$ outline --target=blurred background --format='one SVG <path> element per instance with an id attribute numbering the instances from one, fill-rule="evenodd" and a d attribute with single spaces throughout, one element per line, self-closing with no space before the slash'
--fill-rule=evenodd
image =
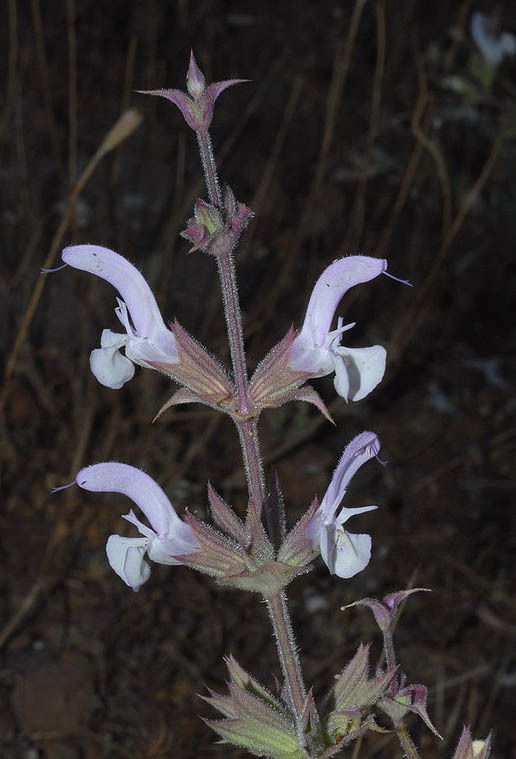
<path id="1" fill-rule="evenodd" d="M 129 501 L 114 494 L 93 495 L 75 487 L 52 496 L 49 489 L 73 480 L 80 466 L 115 459 L 143 468 L 162 485 L 176 507 L 207 517 L 206 480 L 243 514 L 247 494 L 233 425 L 205 407 L 185 406 L 150 422 L 171 393 L 171 384 L 157 373 L 142 370 L 119 392 L 98 385 L 87 364 L 103 328 L 117 329 L 115 291 L 103 280 L 69 269 L 41 278 L 39 267 L 57 265 L 63 245 L 90 241 L 113 248 L 133 261 L 151 283 L 165 319 L 175 317 L 211 350 L 228 359 L 215 263 L 179 238 L 197 196 L 205 197 L 194 136 L 172 103 L 135 94 L 136 89 L 183 86 L 191 46 L 208 81 L 239 77 L 252 80 L 224 93 L 217 102 L 212 134 L 222 177 L 256 214 L 237 255 L 250 368 L 302 317 L 314 281 L 335 257 L 355 252 L 388 258 L 390 272 L 414 283 L 411 289 L 383 277 L 349 292 L 337 312 L 358 325 L 348 334 L 350 346 L 384 344 L 390 357 L 384 383 L 363 402 L 348 405 L 336 396 L 330 378 L 314 382 L 338 424 L 332 428 L 314 408 L 295 403 L 262 415 L 261 438 L 268 469 L 278 470 L 291 525 L 325 487 L 347 441 L 366 428 L 379 433 L 386 469 L 371 463 L 354 478 L 347 505 L 380 504 L 352 527 L 373 534 L 373 555 L 369 568 L 349 581 L 331 577 L 322 562 L 288 589 L 306 679 L 320 699 L 361 640 L 381 650 L 373 616 L 367 609 L 338 610 L 348 602 L 416 585 L 434 590 L 409 599 L 396 633 L 398 659 L 409 680 L 429 686 L 429 713 L 445 740 L 439 743 L 415 718 L 408 723 L 426 758 L 451 757 L 464 721 L 482 738 L 493 727 L 496 759 L 516 756 L 516 613 L 514 512 L 516 445 L 514 278 L 516 131 L 516 18 L 512 2 L 376 0 L 297 2 L 191 0 L 99 3 L 89 0 L 8 0 L 0 7 L 3 94 L 0 115 L 2 242 L 0 297 L 2 366 L 0 462 L 2 471 L 0 633 L 0 755 L 9 759 L 191 758 L 246 756 L 236 748 L 214 745 L 215 737 L 197 715 L 215 716 L 197 695 L 225 686 L 223 656 L 230 653 L 270 688 L 280 671 L 265 609 L 256 596 L 219 589 L 207 578 L 182 567 L 153 566 L 151 580 L 135 595 L 108 567 L 104 547 L 109 533 L 133 534 L 120 518 Z M 133 105 L 143 115 L 140 127 L 105 157 L 96 152 L 122 111 Z M 370 735 L 351 757 L 397 757 L 397 743 L 391 735 Z M 480 11 L 484 36 L 473 40 L 470 20 Z"/>

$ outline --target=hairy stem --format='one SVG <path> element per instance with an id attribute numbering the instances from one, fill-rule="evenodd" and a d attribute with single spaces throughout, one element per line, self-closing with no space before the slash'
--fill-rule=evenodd
<path id="1" fill-rule="evenodd" d="M 279 658 L 285 678 L 290 704 L 296 718 L 298 725 L 301 721 L 306 695 L 290 619 L 286 603 L 286 597 L 284 591 L 275 595 L 267 597 L 266 600 L 277 644 Z"/>
<path id="2" fill-rule="evenodd" d="M 251 412 L 248 395 L 248 382 L 240 307 L 239 302 L 234 262 L 231 249 L 228 248 L 217 257 L 218 268 L 221 285 L 226 323 L 237 395 L 238 408 L 240 415 L 245 416 Z M 198 144 L 210 202 L 220 208 L 222 204 L 222 198 L 215 160 L 209 133 L 197 133 Z"/>
<path id="3" fill-rule="evenodd" d="M 224 308 L 234 376 L 236 389 L 238 408 L 240 415 L 245 416 L 249 414 L 251 410 L 248 394 L 248 382 L 242 326 L 234 262 L 232 254 L 229 250 L 217 257 L 218 268 L 222 290 Z"/>
<path id="4" fill-rule="evenodd" d="M 385 655 L 386 665 L 387 671 L 391 671 L 396 668 L 396 659 L 394 649 L 393 638 L 391 632 L 385 631 L 383 634 L 384 651 Z"/>
<path id="5" fill-rule="evenodd" d="M 222 204 L 222 199 L 215 161 L 210 136 L 208 132 L 204 133 L 196 132 L 200 155 L 205 177 L 210 202 L 219 208 Z"/>
<path id="6" fill-rule="evenodd" d="M 263 504 L 265 487 L 262 458 L 261 458 L 257 428 L 257 423 L 256 419 L 238 420 L 236 424 L 239 435 L 249 493 L 255 504 L 256 508 L 260 510 Z"/>
<path id="7" fill-rule="evenodd" d="M 249 387 L 241 317 L 234 262 L 232 251 L 228 249 L 217 256 L 218 268 L 221 284 L 226 322 L 236 389 L 239 417 L 234 419 L 239 434 L 249 494 L 260 516 L 262 511 L 265 492 L 262 457 L 261 459 L 257 429 L 257 419 L 251 416 L 252 408 L 249 398 Z M 296 723 L 301 728 L 302 717 L 306 694 L 291 623 L 284 591 L 265 599 L 267 604 L 277 644 L 280 661 Z M 218 207 L 222 206 L 222 201 L 216 166 L 209 134 L 198 134 L 197 138 L 210 201 Z"/>
<path id="8" fill-rule="evenodd" d="M 396 731 L 398 739 L 403 750 L 406 759 L 420 759 L 420 755 L 415 746 L 404 724 L 402 723 L 396 727 Z"/>

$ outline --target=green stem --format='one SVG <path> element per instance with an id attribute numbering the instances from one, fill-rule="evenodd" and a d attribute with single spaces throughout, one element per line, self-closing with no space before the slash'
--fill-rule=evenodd
<path id="1" fill-rule="evenodd" d="M 298 657 L 290 619 L 286 603 L 285 593 L 283 591 L 275 595 L 267 597 L 266 601 L 276 639 L 279 657 L 285 679 L 291 707 L 296 718 L 296 722 L 299 726 L 301 721 L 306 697 L 306 693 Z"/>
<path id="2" fill-rule="evenodd" d="M 387 671 L 391 671 L 396 668 L 396 659 L 394 650 L 393 637 L 391 632 L 385 631 L 383 634 L 384 649 L 386 664 Z"/>
<path id="3" fill-rule="evenodd" d="M 238 409 L 240 416 L 247 416 L 251 410 L 249 399 L 249 390 L 242 325 L 234 261 L 231 249 L 228 248 L 217 256 L 217 261 L 223 299 L 223 303 L 237 396 Z M 222 199 L 216 164 L 209 133 L 197 133 L 198 144 L 210 202 L 221 209 Z"/>
<path id="4" fill-rule="evenodd" d="M 415 746 L 404 724 L 400 723 L 396 728 L 397 736 L 404 753 L 406 759 L 421 759 L 420 755 Z"/>
<path id="5" fill-rule="evenodd" d="M 235 421 L 239 435 L 241 447 L 249 493 L 260 515 L 262 512 L 262 505 L 264 500 L 265 484 L 263 469 L 263 465 L 260 452 L 258 435 L 257 430 L 257 420 L 253 418 L 249 419 L 239 420 Z"/>
<path id="6" fill-rule="evenodd" d="M 212 145 L 210 136 L 208 132 L 203 133 L 196 132 L 200 155 L 205 177 L 210 202 L 214 205 L 220 208 L 222 205 L 222 199 Z"/>
<path id="7" fill-rule="evenodd" d="M 251 411 L 249 396 L 249 388 L 241 316 L 236 279 L 235 267 L 232 254 L 229 250 L 216 257 L 217 261 L 222 291 L 225 317 L 235 383 L 239 415 L 246 417 Z"/>

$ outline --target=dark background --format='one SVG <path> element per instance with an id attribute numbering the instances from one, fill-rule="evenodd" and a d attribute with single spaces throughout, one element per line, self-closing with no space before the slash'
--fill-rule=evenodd
<path id="1" fill-rule="evenodd" d="M 100 387 L 89 372 L 88 357 L 106 326 L 116 330 L 115 291 L 99 279 L 68 269 L 49 276 L 31 317 L 29 303 L 66 208 L 71 188 L 123 108 L 134 104 L 145 117 L 138 131 L 97 165 L 60 240 L 55 263 L 64 244 L 91 242 L 112 247 L 137 264 L 153 287 L 165 319 L 174 317 L 222 358 L 228 357 L 214 262 L 177 237 L 203 189 L 194 138 L 173 104 L 135 94 L 136 89 L 183 86 L 191 46 L 209 81 L 235 77 L 252 79 L 220 96 L 212 132 L 223 177 L 256 214 L 239 251 L 239 274 L 250 367 L 294 324 L 300 326 L 312 285 L 324 267 L 340 255 L 356 252 L 388 258 L 390 272 L 411 279 L 413 290 L 381 277 L 350 292 L 337 312 L 358 325 L 348 336 L 353 347 L 381 343 L 388 348 L 389 364 L 383 384 L 363 402 L 348 405 L 335 395 L 330 378 L 314 382 L 339 424 L 334 429 L 311 407 L 294 403 L 263 415 L 261 429 L 265 459 L 279 471 L 292 525 L 317 492 L 321 497 L 344 445 L 363 428 L 379 433 L 386 470 L 371 462 L 353 481 L 347 505 L 380 504 L 380 509 L 349 526 L 373 534 L 373 557 L 367 569 L 349 582 L 330 576 L 322 562 L 288 589 L 306 679 L 320 698 L 361 641 L 380 641 L 369 610 L 338 611 L 343 604 L 416 584 L 434 590 L 410 599 L 396 632 L 398 658 L 410 681 L 429 686 L 429 713 L 445 739 L 441 744 L 412 718 L 409 727 L 421 739 L 425 758 L 450 757 L 464 721 L 481 737 L 493 727 L 496 759 L 516 756 L 514 521 L 516 439 L 514 279 L 516 117 L 515 58 L 504 60 L 489 83 L 469 33 L 471 11 L 491 9 L 504 31 L 516 32 L 512 3 L 319 0 L 315 2 L 120 2 L 9 0 L 0 9 L 4 94 L 0 117 L 2 194 L 1 345 L 8 377 L 2 391 L 0 555 L 3 566 L 0 594 L 0 754 L 9 759 L 71 759 L 245 756 L 236 748 L 213 745 L 215 737 L 196 715 L 215 716 L 197 695 L 225 685 L 222 657 L 230 652 L 269 687 L 280 671 L 266 613 L 257 596 L 218 589 L 209 579 L 183 567 L 154 566 L 150 581 L 135 595 L 110 570 L 103 550 L 108 534 L 131 530 L 120 518 L 129 502 L 115 495 L 96 496 L 74 488 L 51 497 L 49 488 L 73 480 L 79 467 L 110 458 L 143 467 L 164 487 L 175 506 L 206 517 L 206 479 L 242 514 L 246 496 L 236 437 L 230 423 L 204 407 L 182 407 L 150 423 L 170 394 L 170 384 L 159 374 L 143 370 L 119 392 Z M 392 736 L 370 736 L 358 752 L 363 758 L 399 756 Z M 24 338 L 15 357 L 12 352 L 17 334 Z"/>

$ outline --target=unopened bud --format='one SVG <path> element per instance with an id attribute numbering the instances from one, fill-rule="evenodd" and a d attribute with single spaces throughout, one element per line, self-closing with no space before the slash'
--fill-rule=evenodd
<path id="1" fill-rule="evenodd" d="M 198 66 L 192 51 L 191 50 L 189 66 L 186 79 L 186 84 L 188 92 L 193 99 L 196 100 L 202 95 L 205 90 L 205 78 L 202 72 Z"/>
<path id="2" fill-rule="evenodd" d="M 472 740 L 470 728 L 464 725 L 457 747 L 452 759 L 489 759 L 491 751 L 491 734 L 485 740 Z"/>
<path id="3" fill-rule="evenodd" d="M 204 76 L 198 66 L 192 52 L 186 79 L 187 92 L 176 89 L 166 89 L 139 91 L 140 93 L 164 97 L 172 102 L 178 107 L 187 123 L 196 133 L 205 134 L 209 129 L 212 120 L 215 103 L 220 94 L 230 86 L 247 80 L 234 79 L 213 83 L 206 87 Z"/>
<path id="4" fill-rule="evenodd" d="M 347 605 L 341 608 L 341 611 L 354 606 L 366 606 L 370 608 L 380 629 L 384 633 L 388 633 L 392 631 L 401 604 L 405 601 L 408 596 L 421 591 L 430 592 L 430 590 L 425 588 L 414 588 L 408 590 L 398 591 L 388 594 L 381 600 L 370 598 L 365 598 Z"/>

